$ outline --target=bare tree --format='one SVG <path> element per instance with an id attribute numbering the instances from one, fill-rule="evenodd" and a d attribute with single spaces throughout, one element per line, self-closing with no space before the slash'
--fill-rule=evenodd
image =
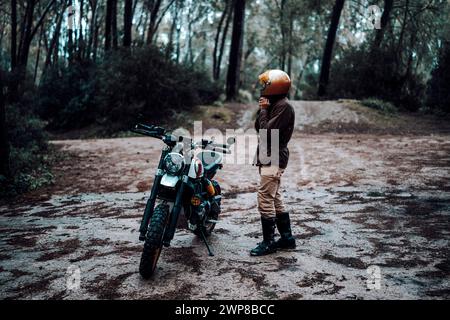
<path id="1" fill-rule="evenodd" d="M 10 56 L 11 62 L 11 68 L 13 71 L 16 67 L 17 63 L 17 1 L 15 0 L 11 0 L 11 52 Z"/>
<path id="2" fill-rule="evenodd" d="M 150 22 L 148 27 L 147 36 L 147 44 L 151 44 L 153 41 L 154 36 L 156 32 L 157 24 L 158 13 L 161 5 L 162 0 L 149 0 L 148 2 L 148 6 L 150 13 Z"/>
<path id="3" fill-rule="evenodd" d="M 73 1 L 69 0 L 68 7 L 68 19 L 69 21 L 67 30 L 68 34 L 68 46 L 67 44 L 68 52 L 68 57 L 69 63 L 72 63 L 73 61 L 74 44 L 73 37 L 73 24 L 74 16 Z"/>
<path id="4" fill-rule="evenodd" d="M 224 50 L 226 40 L 228 33 L 229 26 L 231 22 L 231 20 L 233 16 L 232 7 L 233 9 L 233 4 L 235 0 L 232 0 L 228 2 L 230 7 L 228 16 L 225 25 L 219 50 L 218 60 L 217 61 L 215 77 L 216 80 L 220 78 L 221 67 Z"/>
<path id="5" fill-rule="evenodd" d="M 62 23 L 66 6 L 64 5 L 61 10 L 57 18 L 57 22 L 55 28 L 47 53 L 44 65 L 44 74 L 48 67 L 52 62 L 52 56 L 57 49 L 57 44 L 58 40 L 61 30 Z"/>
<path id="6" fill-rule="evenodd" d="M 341 14 L 345 1 L 346 0 L 336 0 L 332 11 L 330 27 L 329 28 L 327 38 L 323 55 L 320 76 L 319 81 L 318 96 L 320 97 L 326 94 L 327 87 L 329 80 L 329 76 L 332 57 L 333 49 L 338 28 Z"/>
<path id="7" fill-rule="evenodd" d="M 118 40 L 117 21 L 117 0 L 113 0 L 112 15 L 111 29 L 112 35 L 112 44 L 114 49 L 117 49 L 118 47 Z"/>
<path id="8" fill-rule="evenodd" d="M 132 38 L 132 29 L 133 9 L 133 1 L 131 0 L 125 0 L 124 11 L 124 27 L 123 46 L 125 47 L 129 47 L 131 46 Z"/>
<path id="9" fill-rule="evenodd" d="M 148 0 L 148 8 L 150 12 L 150 21 L 147 32 L 147 44 L 152 44 L 154 40 L 157 31 L 162 20 L 169 9 L 176 0 L 171 0 L 162 10 L 159 14 L 161 8 L 162 0 Z"/>
<path id="10" fill-rule="evenodd" d="M 213 64 L 212 68 L 213 72 L 213 79 L 216 80 L 218 79 L 217 75 L 218 63 L 217 64 L 218 57 L 219 41 L 222 30 L 222 26 L 225 21 L 225 19 L 229 13 L 229 4 L 232 0 L 229 0 L 225 1 L 225 6 L 221 16 L 220 19 L 217 29 L 214 43 L 213 56 Z"/>
<path id="11" fill-rule="evenodd" d="M 373 45 L 374 48 L 379 48 L 383 40 L 384 34 L 390 20 L 390 15 L 393 8 L 393 0 L 385 0 L 384 3 L 384 8 L 380 23 L 380 29 L 377 30 L 375 38 Z"/>
<path id="12" fill-rule="evenodd" d="M 97 11 L 98 13 L 97 6 L 97 0 L 89 0 L 89 3 L 91 11 L 91 19 L 89 29 L 89 37 L 86 51 L 85 56 L 89 58 L 93 50 L 94 36 L 95 38 L 96 33 L 98 33 L 97 22 Z"/>
<path id="13" fill-rule="evenodd" d="M 245 14 L 245 8 L 246 0 L 236 0 L 234 5 L 234 9 L 233 28 L 231 46 L 230 51 L 228 71 L 227 75 L 226 92 L 226 96 L 228 101 L 235 100 L 237 96 L 239 87 L 240 73 L 241 68 L 242 52 L 244 34 Z"/>
<path id="14" fill-rule="evenodd" d="M 107 0 L 106 4 L 105 23 L 105 32 L 104 36 L 105 40 L 105 51 L 109 51 L 111 48 L 111 42 L 112 20 L 113 12 L 114 0 Z"/>

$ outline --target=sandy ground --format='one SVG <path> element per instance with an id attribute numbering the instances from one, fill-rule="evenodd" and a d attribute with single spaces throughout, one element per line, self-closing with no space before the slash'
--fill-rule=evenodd
<path id="1" fill-rule="evenodd" d="M 282 188 L 286 206 L 292 211 L 293 231 L 297 239 L 297 249 L 259 258 L 250 257 L 248 252 L 262 238 L 256 205 L 257 171 L 250 165 L 227 164 L 217 176 L 224 192 L 221 220 L 210 240 L 216 256 L 209 257 L 201 241 L 184 229 L 178 229 L 171 247 L 163 250 L 155 276 L 146 282 L 139 277 L 138 268 L 142 244 L 138 239 L 139 222 L 150 188 L 162 143 L 149 138 L 137 138 L 53 141 L 67 155 L 55 168 L 55 185 L 0 206 L 0 298 L 39 299 L 302 299 L 450 299 L 450 136 L 444 133 L 413 135 L 338 134 L 334 133 L 314 134 L 296 132 L 290 144 L 291 154 L 290 163 L 283 180 Z M 248 124 L 250 112 L 243 112 L 240 124 Z M 378 280 L 380 287 L 367 286 L 369 282 Z M 379 278 L 374 278 L 369 270 L 379 270 Z M 80 284 L 75 280 L 79 274 Z"/>

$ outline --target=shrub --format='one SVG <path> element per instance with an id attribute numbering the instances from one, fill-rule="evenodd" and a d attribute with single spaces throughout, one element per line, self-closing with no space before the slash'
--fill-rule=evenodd
<path id="1" fill-rule="evenodd" d="M 388 114 L 393 114 L 398 112 L 397 108 L 392 103 L 384 101 L 379 99 L 373 98 L 368 98 L 370 99 L 365 99 L 360 102 L 364 105 L 368 107 L 382 112 Z"/>
<path id="2" fill-rule="evenodd" d="M 91 123 L 94 121 L 96 112 L 95 103 L 95 66 L 90 62 L 78 61 L 69 66 L 59 65 L 53 67 L 47 71 L 42 80 L 38 92 L 38 105 L 37 110 L 40 116 L 49 121 L 48 129 L 70 129 L 79 128 Z"/>
<path id="3" fill-rule="evenodd" d="M 129 128 L 140 115 L 145 121 L 152 122 L 170 118 L 174 113 L 188 110 L 197 104 L 212 103 L 219 97 L 220 87 L 208 78 L 205 72 L 196 71 L 189 67 L 176 64 L 166 58 L 157 48 L 147 47 L 130 50 L 121 50 L 110 53 L 101 64 L 95 65 L 90 62 L 76 62 L 68 67 L 60 66 L 48 70 L 39 89 L 38 110 L 40 115 L 49 122 L 48 128 L 65 130 L 83 127 L 93 123 L 97 123 L 104 127 L 106 135 Z"/>
<path id="4" fill-rule="evenodd" d="M 33 114 L 30 100 L 33 95 L 28 92 L 21 101 L 13 105 L 6 106 L 6 123 L 9 145 L 10 143 L 10 164 L 11 178 L 0 177 L 0 198 L 8 197 L 38 188 L 51 182 L 53 178 L 49 168 L 49 163 L 47 137 L 43 129 L 46 124 Z"/>
<path id="5" fill-rule="evenodd" d="M 432 76 L 428 83 L 427 96 L 427 107 L 433 110 L 438 110 L 446 113 L 450 113 L 450 43 L 446 43 L 445 48 L 440 56 L 438 65 L 436 67 L 432 72 Z"/>
<path id="6" fill-rule="evenodd" d="M 369 53 L 367 48 L 361 48 L 348 50 L 344 52 L 341 58 L 336 60 L 333 65 L 330 76 L 330 84 L 328 90 L 329 96 L 333 98 L 345 98 L 364 99 L 374 97 L 385 101 L 389 101 L 402 108 L 412 111 L 418 110 L 423 104 L 425 93 L 425 86 L 421 79 L 413 74 L 406 76 L 399 72 L 396 59 L 396 54 L 387 50 L 380 50 Z"/>
<path id="7" fill-rule="evenodd" d="M 171 117 L 173 113 L 186 111 L 198 104 L 212 103 L 219 97 L 220 91 L 218 86 L 207 77 L 205 73 L 195 71 L 185 66 L 176 64 L 166 59 L 157 48 L 148 47 L 130 51 L 121 51 L 111 54 L 99 68 L 97 81 L 98 93 L 97 99 L 101 121 L 113 124 L 111 130 L 115 130 L 128 128 L 140 114 L 148 123 Z"/>

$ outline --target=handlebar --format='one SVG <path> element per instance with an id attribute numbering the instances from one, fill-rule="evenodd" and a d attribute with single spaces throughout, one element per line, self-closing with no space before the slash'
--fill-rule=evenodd
<path id="1" fill-rule="evenodd" d="M 161 127 L 150 125 L 141 124 L 139 123 L 134 126 L 131 130 L 133 132 L 147 136 L 160 139 L 165 143 L 170 146 L 174 146 L 178 142 L 186 142 L 190 143 L 192 148 L 199 147 L 203 149 L 208 149 L 216 152 L 220 152 L 224 153 L 229 154 L 231 153 L 230 149 L 231 145 L 235 143 L 235 138 L 231 137 L 227 139 L 227 144 L 217 144 L 210 140 L 202 139 L 199 143 L 195 143 L 191 138 L 181 136 L 177 136 L 167 133 L 167 130 Z"/>

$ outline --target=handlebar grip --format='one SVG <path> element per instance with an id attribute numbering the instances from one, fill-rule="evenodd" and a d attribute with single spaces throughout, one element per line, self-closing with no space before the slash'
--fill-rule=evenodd
<path id="1" fill-rule="evenodd" d="M 156 138 L 160 138 L 162 137 L 158 132 L 146 130 L 145 129 L 137 128 L 136 127 L 131 129 L 132 132 L 147 136 Z"/>
<path id="2" fill-rule="evenodd" d="M 226 149 L 230 148 L 230 146 L 226 144 L 219 144 L 211 143 L 210 146 L 220 148 Z"/>
<path id="3" fill-rule="evenodd" d="M 218 148 L 214 147 L 209 149 L 207 149 L 215 152 L 219 152 L 225 154 L 231 154 L 231 151 L 229 149 L 223 148 Z"/>

